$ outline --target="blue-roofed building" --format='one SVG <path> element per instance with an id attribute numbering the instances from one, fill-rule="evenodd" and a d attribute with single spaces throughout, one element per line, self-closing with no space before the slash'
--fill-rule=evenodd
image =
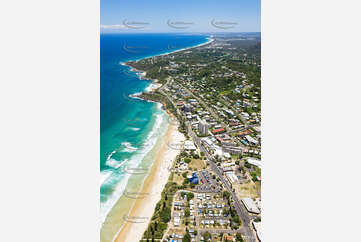
<path id="1" fill-rule="evenodd" d="M 193 173 L 191 178 L 189 178 L 190 183 L 194 184 L 198 184 L 199 182 L 198 178 L 196 173 L 195 172 Z"/>

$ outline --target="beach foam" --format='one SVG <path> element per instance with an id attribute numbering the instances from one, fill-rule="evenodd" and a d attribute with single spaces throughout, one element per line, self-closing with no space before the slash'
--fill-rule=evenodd
<path id="1" fill-rule="evenodd" d="M 160 145 L 155 158 L 155 163 L 153 164 L 152 171 L 143 183 L 142 187 L 140 191 L 143 194 L 152 194 L 152 196 L 144 196 L 144 199 L 136 200 L 132 208 L 128 213 L 128 216 L 132 216 L 148 218 L 145 223 L 125 223 L 113 238 L 112 242 L 128 242 L 139 241 L 147 227 L 156 205 L 160 199 L 162 190 L 168 179 L 170 172 L 169 167 L 174 159 L 175 159 L 177 154 L 181 151 L 179 150 L 170 149 L 166 144 L 171 140 L 175 142 L 181 142 L 185 140 L 184 135 L 178 131 L 178 127 L 174 126 L 170 126 Z"/>
<path id="2" fill-rule="evenodd" d="M 101 204 L 100 212 L 101 222 L 101 226 L 105 220 L 107 215 L 123 193 L 126 187 L 131 174 L 124 172 L 125 169 L 121 169 L 123 168 L 130 167 L 134 168 L 138 167 L 146 156 L 152 149 L 157 142 L 158 138 L 162 137 L 163 131 L 162 127 L 167 128 L 167 124 L 162 125 L 166 119 L 166 114 L 163 110 L 155 115 L 155 121 L 152 129 L 147 136 L 143 146 L 139 149 L 133 146 L 128 142 L 123 142 L 122 144 L 125 148 L 120 151 L 125 152 L 134 152 L 134 155 L 128 160 L 121 162 L 115 160 L 110 157 L 115 153 L 108 156 L 107 165 L 118 170 L 108 171 L 104 176 L 106 176 L 101 183 L 103 185 L 110 184 L 114 186 L 114 190 L 112 194 L 108 196 L 106 201 Z M 104 171 L 100 173 L 104 173 Z"/>
<path id="3" fill-rule="evenodd" d="M 116 182 L 117 185 L 115 186 L 113 194 L 103 203 L 101 203 L 100 210 L 100 226 L 102 226 L 105 220 L 107 215 L 116 202 L 123 193 L 130 177 L 130 174 L 122 174 L 122 176 L 116 175 L 114 174 L 116 173 L 111 173 L 111 177 L 107 179 L 107 182 L 111 182 L 112 183 Z M 119 180 L 119 178 L 123 178 Z"/>
<path id="4" fill-rule="evenodd" d="M 107 158 L 104 162 L 105 166 L 101 172 L 101 184 L 103 184 L 104 194 L 101 193 L 101 225 L 105 221 L 106 217 L 122 195 L 128 184 L 131 174 L 127 173 L 124 173 L 124 167 L 142 167 L 147 156 L 154 146 L 159 138 L 163 136 L 163 127 L 165 130 L 168 126 L 164 118 L 166 115 L 162 109 L 162 113 L 154 112 L 153 120 L 154 117 L 153 126 L 146 137 L 142 136 L 142 143 L 135 143 L 138 141 L 133 142 L 135 138 L 133 137 L 132 141 L 128 140 L 130 146 L 126 147 L 120 146 L 117 150 L 106 156 Z M 137 70 L 128 68 L 126 73 L 122 73 L 125 75 L 134 70 L 134 77 L 141 77 L 145 74 Z M 119 162 L 117 157 L 122 157 L 123 149 L 129 149 L 133 151 L 126 155 L 128 157 Z M 123 66 L 129 66 L 125 63 L 131 60 L 123 58 L 119 64 Z M 126 92 L 125 96 L 129 99 L 138 99 L 140 98 L 128 96 L 129 92 Z M 161 111 L 162 104 L 158 103 L 155 106 Z M 176 51 L 169 51 L 161 55 L 170 54 Z M 147 90 L 151 89 L 153 85 L 148 85 Z M 159 56 L 159 54 L 148 56 L 150 57 Z M 129 120 L 124 115 L 123 120 Z M 162 189 L 160 185 L 159 195 Z M 149 58 L 147 57 L 142 57 L 138 59 Z M 136 151 L 131 149 L 136 147 Z M 132 134 L 136 133 L 129 130 Z M 131 89 L 136 90 L 139 92 L 139 89 Z M 149 210 L 154 211 L 154 208 Z M 188 49 L 189 48 L 185 48 L 181 50 Z M 152 160 L 148 160 L 152 162 L 155 162 Z M 124 138 L 128 139 L 125 135 Z M 151 163 L 147 160 L 148 164 Z M 163 176 L 166 176 L 165 172 Z M 166 178 L 164 178 L 166 183 Z M 149 122 L 150 120 L 145 121 Z M 203 45 L 201 44 L 197 46 Z M 132 177 L 131 181 L 133 181 Z"/>
<path id="5" fill-rule="evenodd" d="M 193 48 L 200 47 L 204 45 L 206 45 L 213 42 L 215 40 L 211 37 L 210 37 L 205 38 L 209 41 L 192 46 L 175 50 L 163 52 L 156 55 L 151 55 L 143 57 L 136 58 L 128 60 L 127 62 L 132 61 L 138 61 L 142 60 L 159 56 L 162 56 L 174 53 L 181 51 L 187 50 Z M 133 71 L 137 72 L 137 70 L 134 70 L 131 66 L 131 71 Z M 123 61 L 123 63 L 126 67 L 127 65 L 126 63 L 125 65 Z"/>
<path id="6" fill-rule="evenodd" d="M 121 144 L 124 148 L 123 147 L 122 152 L 126 152 L 130 153 L 138 150 L 138 148 L 133 146 L 132 145 L 131 143 L 127 142 L 122 142 Z"/>
<path id="7" fill-rule="evenodd" d="M 109 170 L 104 170 L 106 171 L 102 171 L 100 174 L 100 185 L 101 187 L 110 176 L 111 176 L 112 172 Z"/>
<path id="8" fill-rule="evenodd" d="M 112 158 L 111 158 L 106 161 L 106 165 L 107 165 L 116 169 L 117 169 L 122 166 L 122 165 L 128 161 L 128 159 L 126 159 L 122 161 L 118 161 Z"/>

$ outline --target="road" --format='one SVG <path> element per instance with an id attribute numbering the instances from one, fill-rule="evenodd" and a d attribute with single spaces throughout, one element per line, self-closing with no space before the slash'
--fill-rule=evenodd
<path id="1" fill-rule="evenodd" d="M 232 131 L 230 127 L 222 121 L 222 120 L 217 113 L 213 111 L 213 109 L 209 107 L 209 105 L 204 102 L 204 101 L 197 96 L 193 94 L 190 90 L 183 86 L 184 89 L 201 104 L 206 108 L 209 113 L 221 123 L 221 126 L 225 128 L 227 132 L 228 132 Z M 231 140 L 232 142 L 237 144 L 238 142 L 233 139 L 235 138 L 231 137 Z"/>
<path id="2" fill-rule="evenodd" d="M 244 229 L 244 233 L 243 233 L 248 240 L 246 241 L 250 241 L 255 242 L 257 241 L 250 227 L 251 222 L 251 218 L 243 205 L 242 205 L 224 177 L 222 173 L 216 164 L 211 156 L 201 143 L 200 138 L 197 137 L 197 136 L 192 130 L 188 122 L 187 121 L 187 126 L 189 135 L 193 138 L 193 140 L 197 145 L 202 152 L 206 155 L 208 163 L 210 164 L 211 168 L 216 174 L 220 179 L 222 183 L 225 187 L 230 193 L 234 202 L 234 206 L 237 213 L 242 222 L 242 225 Z"/>
<path id="3" fill-rule="evenodd" d="M 245 126 L 249 126 L 248 122 L 243 116 L 238 114 L 240 112 L 237 110 L 235 110 L 229 102 L 225 100 L 220 100 L 220 102 L 224 104 L 228 108 L 232 110 L 234 114 L 238 117 Z"/>
<path id="4" fill-rule="evenodd" d="M 208 163 L 215 174 L 219 177 L 221 181 L 224 186 L 230 193 L 234 202 L 234 206 L 237 213 L 242 222 L 242 226 L 243 234 L 247 241 L 254 242 L 258 242 L 254 235 L 250 227 L 251 225 L 251 218 L 243 205 L 238 199 L 236 195 L 233 191 L 224 177 L 222 173 L 215 163 L 214 160 L 208 152 L 201 143 L 200 139 L 193 131 L 188 121 L 186 123 L 188 135 L 193 138 L 193 140 L 197 145 L 202 152 L 206 155 Z M 168 94 L 163 91 L 162 87 L 159 91 L 169 99 L 176 109 L 178 114 L 181 115 L 179 110 L 173 101 L 168 95 Z M 209 107 L 203 103 L 203 101 L 199 99 L 192 93 L 187 89 L 190 93 L 190 94 L 206 107 Z M 169 79 L 168 79 L 166 84 L 161 87 L 167 86 Z M 214 112 L 210 109 L 210 114 Z"/>

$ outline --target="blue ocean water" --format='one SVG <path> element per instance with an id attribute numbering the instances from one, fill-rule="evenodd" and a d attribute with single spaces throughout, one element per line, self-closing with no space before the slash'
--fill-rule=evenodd
<path id="1" fill-rule="evenodd" d="M 127 61 L 140 59 L 194 46 L 207 42 L 209 36 L 203 35 L 169 34 L 101 34 L 100 39 L 100 137 L 100 168 L 101 174 L 100 191 L 101 211 L 102 221 L 122 193 L 130 176 L 124 171 L 127 166 L 136 167 L 153 146 L 158 135 L 162 135 L 161 129 L 167 114 L 161 109 L 159 104 L 132 98 L 128 95 L 143 91 L 152 84 L 150 80 L 142 80 L 137 72 L 131 71 L 129 67 L 121 64 Z"/>

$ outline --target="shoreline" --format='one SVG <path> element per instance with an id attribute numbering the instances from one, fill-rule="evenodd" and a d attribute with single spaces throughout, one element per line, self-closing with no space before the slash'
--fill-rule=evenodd
<path id="1" fill-rule="evenodd" d="M 165 135 L 154 162 L 151 168 L 151 172 L 145 179 L 140 190 L 139 194 L 144 195 L 143 199 L 136 199 L 128 215 L 129 221 L 124 223 L 112 241 L 117 242 L 130 242 L 139 241 L 142 237 L 144 232 L 148 227 L 149 222 L 154 212 L 155 207 L 157 203 L 161 198 L 161 193 L 169 178 L 170 172 L 169 167 L 173 161 L 180 152 L 180 150 L 171 149 L 168 145 L 168 141 L 180 142 L 185 139 L 184 135 L 178 131 L 178 126 L 170 125 Z"/>
<path id="2" fill-rule="evenodd" d="M 201 47 L 209 44 L 213 42 L 214 42 L 215 39 L 211 37 L 207 37 L 208 41 L 197 45 L 184 48 L 164 53 L 162 53 L 150 56 L 143 57 L 126 61 L 124 62 L 120 62 L 121 65 L 127 66 L 131 67 L 134 71 L 138 72 L 142 72 L 147 73 L 143 71 L 142 70 L 138 70 L 127 63 L 132 62 L 137 62 L 143 60 L 144 60 L 155 57 L 163 56 L 179 52 L 188 50 L 194 48 Z"/>
<path id="3" fill-rule="evenodd" d="M 156 196 L 152 196 L 157 199 L 150 200 L 145 198 L 140 200 L 137 199 L 131 206 L 128 216 L 133 217 L 143 217 L 145 220 L 144 213 L 150 213 L 148 221 L 146 223 L 128 222 L 127 221 L 123 223 L 112 240 L 117 242 L 124 241 L 134 242 L 133 238 L 134 234 L 140 235 L 139 241 L 147 228 L 151 217 L 153 215 L 155 206 L 161 197 L 161 193 L 169 178 L 170 172 L 167 166 L 165 170 L 161 163 L 164 163 L 167 154 L 172 153 L 168 159 L 173 161 L 180 152 L 181 151 L 170 149 L 167 144 L 170 138 L 169 135 L 177 138 L 175 142 L 185 141 L 184 135 L 178 131 L 178 126 L 169 125 L 164 136 L 158 138 L 162 139 L 162 143 L 157 154 L 157 158 L 151 166 L 151 171 L 144 179 L 139 190 L 139 194 L 145 194 L 147 190 L 155 191 Z M 207 37 L 208 41 L 207 42 L 173 51 L 152 56 L 145 57 L 120 63 L 121 65 L 131 67 L 130 71 L 138 72 L 139 79 L 143 79 L 151 81 L 150 85 L 142 92 L 154 92 L 162 86 L 157 79 L 150 79 L 146 78 L 146 72 L 138 69 L 128 64 L 129 62 L 138 61 L 155 57 L 167 55 L 207 45 L 215 40 L 211 37 Z M 165 110 L 168 116 L 173 116 L 162 103 L 158 102 L 163 110 Z M 161 183 L 157 182 L 156 177 L 163 177 Z M 132 234 L 132 240 L 123 239 Z M 132 94 L 131 95 L 132 98 L 139 98 Z M 148 201 L 147 203 L 142 204 L 142 201 Z M 159 172 L 158 176 L 154 175 Z M 143 101 L 148 101 L 141 98 Z M 106 217 L 111 212 L 112 208 Z M 117 200 L 119 201 L 122 196 Z M 126 187 L 128 187 L 128 182 Z"/>

